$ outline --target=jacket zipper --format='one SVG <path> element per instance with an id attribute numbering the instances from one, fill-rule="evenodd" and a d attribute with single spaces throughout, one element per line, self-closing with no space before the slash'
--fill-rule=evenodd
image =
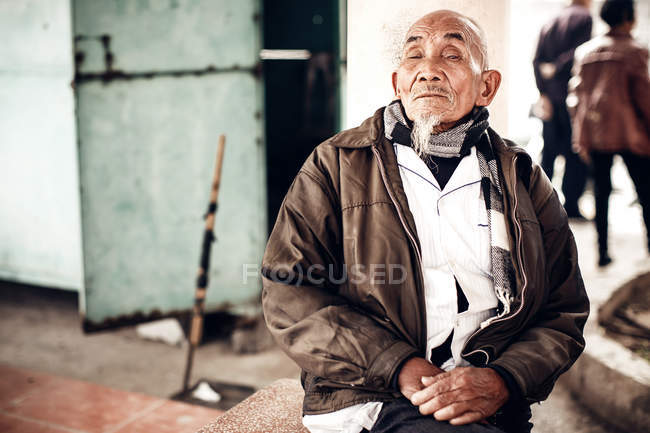
<path id="1" fill-rule="evenodd" d="M 409 229 L 397 200 L 394 195 L 391 187 L 389 186 L 386 173 L 378 150 L 374 144 L 371 148 L 377 160 L 381 177 L 388 193 L 397 211 L 398 216 L 403 227 L 409 238 L 412 248 L 415 250 L 418 267 L 416 271 L 419 278 L 419 287 L 418 294 L 420 297 L 420 302 L 424 301 L 424 287 L 422 271 L 422 259 L 420 250 L 414 236 Z M 426 315 L 423 308 L 420 308 L 420 318 L 423 324 L 420 338 L 426 343 L 427 326 L 426 321 Z"/>
<path id="2" fill-rule="evenodd" d="M 516 163 L 518 156 L 514 156 L 512 164 L 512 172 L 515 176 L 513 192 L 514 198 L 513 219 L 518 232 L 517 247 L 517 258 L 523 279 L 521 303 L 517 311 L 512 314 L 508 317 L 495 318 L 491 320 L 488 319 L 488 323 L 477 330 L 467 339 L 460 356 L 469 356 L 475 353 L 482 352 L 486 358 L 486 366 L 490 360 L 489 354 L 484 349 L 477 349 L 463 355 L 463 352 L 468 344 L 477 334 L 493 324 L 496 323 L 511 319 L 521 312 L 523 308 L 525 300 L 525 293 L 527 286 L 527 277 L 524 269 L 521 249 L 522 251 L 522 242 L 523 232 L 519 221 L 516 215 L 518 200 L 516 190 L 517 177 L 516 170 Z"/>

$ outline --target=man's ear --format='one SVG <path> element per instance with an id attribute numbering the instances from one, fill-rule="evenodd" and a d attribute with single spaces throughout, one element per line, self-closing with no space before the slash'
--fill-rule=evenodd
<path id="1" fill-rule="evenodd" d="M 396 98 L 399 98 L 397 87 L 397 71 L 394 71 L 392 74 L 392 84 L 394 92 Z"/>
<path id="2" fill-rule="evenodd" d="M 493 70 L 489 70 L 482 72 L 481 77 L 480 89 L 480 93 L 477 99 L 476 104 L 478 106 L 486 106 L 490 104 L 496 94 L 501 82 L 501 76 L 500 72 Z"/>

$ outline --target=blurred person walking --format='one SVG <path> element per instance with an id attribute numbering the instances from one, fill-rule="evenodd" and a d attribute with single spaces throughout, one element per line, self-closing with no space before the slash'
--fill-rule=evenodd
<path id="1" fill-rule="evenodd" d="M 631 31 L 635 24 L 634 0 L 605 0 L 599 15 L 610 27 L 609 33 L 588 42 L 577 49 L 574 76 L 571 82 L 572 93 L 576 96 L 576 108 L 572 110 L 574 131 L 573 146 L 584 161 L 591 163 L 594 172 L 596 213 L 595 220 L 598 237 L 599 257 L 598 266 L 605 266 L 611 262 L 608 252 L 608 200 L 612 189 L 610 171 L 614 154 L 619 154 L 623 159 L 636 189 L 643 213 L 650 252 L 650 82 L 648 71 L 648 50 L 632 38 Z"/>
<path id="2" fill-rule="evenodd" d="M 571 121 L 566 105 L 567 90 L 574 58 L 574 49 L 591 38 L 592 20 L 589 12 L 590 0 L 573 0 L 560 14 L 545 25 L 541 30 L 533 63 L 536 82 L 540 95 L 540 100 L 545 112 L 542 116 L 544 146 L 542 152 L 541 166 L 549 179 L 553 178 L 555 158 L 561 154 L 565 160 L 565 166 L 562 184 L 562 191 L 565 197 L 564 206 L 569 218 L 585 220 L 579 210 L 578 201 L 584 190 L 587 176 L 587 167 L 571 149 Z"/>

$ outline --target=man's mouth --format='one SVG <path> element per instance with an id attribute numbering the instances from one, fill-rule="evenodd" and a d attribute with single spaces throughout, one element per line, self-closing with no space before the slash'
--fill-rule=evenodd
<path id="1" fill-rule="evenodd" d="M 433 88 L 429 87 L 429 88 L 416 89 L 412 95 L 412 100 L 416 100 L 422 98 L 429 98 L 440 97 L 446 99 L 451 102 L 453 98 L 452 94 L 446 90 L 438 87 Z"/>
<path id="2" fill-rule="evenodd" d="M 447 96 L 440 94 L 431 94 L 427 93 L 425 94 L 421 94 L 415 97 L 414 100 L 417 99 L 423 98 L 438 97 L 442 98 L 449 99 Z"/>

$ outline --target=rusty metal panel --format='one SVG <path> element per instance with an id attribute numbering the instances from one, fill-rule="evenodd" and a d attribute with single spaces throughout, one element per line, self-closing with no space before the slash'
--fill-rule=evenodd
<path id="1" fill-rule="evenodd" d="M 256 65 L 259 46 L 252 41 L 259 36 L 259 9 L 256 1 L 252 0 L 76 0 L 74 4 L 75 35 L 77 51 L 82 53 L 78 61 L 78 70 L 83 73 L 96 73 L 105 71 L 109 63 L 111 70 L 129 73 L 213 69 L 251 68 Z"/>
<path id="2" fill-rule="evenodd" d="M 77 68 L 78 124 L 86 297 L 85 322 L 87 330 L 191 308 L 203 229 L 202 216 L 206 209 L 219 133 L 226 133 L 227 143 L 215 230 L 217 242 L 213 244 L 211 278 L 207 299 L 208 308 L 237 304 L 259 297 L 259 276 L 243 279 L 244 265 L 260 263 L 266 238 L 266 196 L 261 84 L 254 67 L 259 46 L 259 31 L 253 17 L 258 1 L 250 0 L 235 2 L 240 9 L 251 13 L 229 12 L 236 9 L 233 1 L 138 2 L 87 0 L 75 2 L 76 52 L 87 46 L 79 36 L 91 29 L 110 36 L 112 60 L 120 72 Z M 128 21 L 141 21 L 142 27 L 161 31 L 138 32 Z M 251 69 L 226 68 L 236 62 Z M 224 69 L 205 69 L 211 63 Z M 214 23 L 231 23 L 216 29 Z M 193 47 L 202 48 L 192 54 Z"/>

